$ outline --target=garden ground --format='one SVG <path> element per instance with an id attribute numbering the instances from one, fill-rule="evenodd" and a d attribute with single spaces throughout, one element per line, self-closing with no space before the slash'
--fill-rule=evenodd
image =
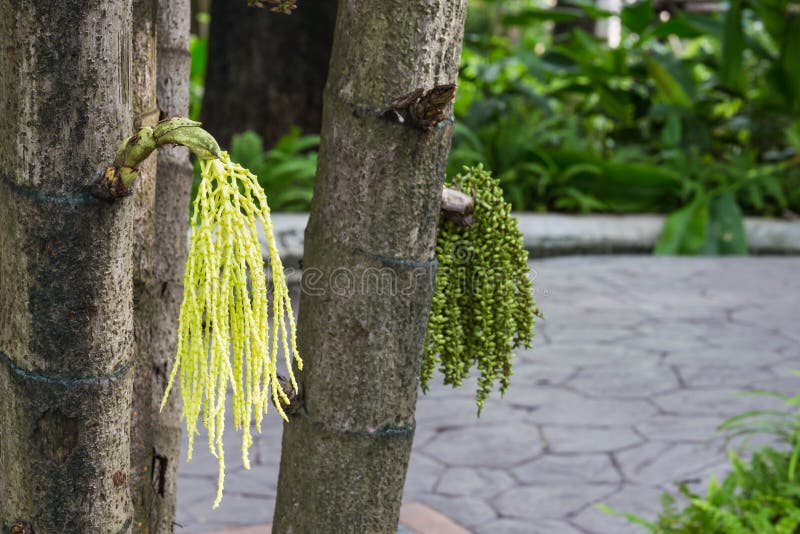
<path id="1" fill-rule="evenodd" d="M 735 395 L 746 388 L 765 388 L 795 394 L 800 381 L 788 372 L 800 366 L 800 276 L 800 259 L 773 257 L 691 258 L 638 256 L 583 256 L 533 261 L 537 299 L 547 319 L 537 322 L 535 348 L 519 353 L 508 394 L 488 400 L 480 418 L 475 418 L 474 382 L 456 390 L 436 385 L 418 401 L 416 438 L 403 498 L 432 507 L 477 534 L 501 534 L 623 534 L 643 531 L 595 509 L 591 504 L 602 501 L 618 509 L 652 517 L 659 511 L 659 494 L 679 480 L 696 487 L 727 465 L 724 440 L 713 432 L 724 418 L 751 409 L 776 405 L 768 399 Z M 244 471 L 237 457 L 239 433 L 227 432 L 228 466 L 224 498 L 219 510 L 211 511 L 216 481 L 216 462 L 198 438 L 193 463 L 186 464 L 183 452 L 178 484 L 178 532 L 212 532 L 230 526 L 263 525 L 272 520 L 277 480 L 282 426 L 272 413 L 251 454 L 252 470 Z"/>

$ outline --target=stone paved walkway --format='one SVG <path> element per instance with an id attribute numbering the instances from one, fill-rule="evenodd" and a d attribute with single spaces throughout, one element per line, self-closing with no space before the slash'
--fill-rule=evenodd
<path id="1" fill-rule="evenodd" d="M 744 388 L 763 387 L 796 394 L 800 381 L 787 371 L 800 367 L 800 258 L 670 258 L 614 256 L 558 258 L 533 262 L 538 301 L 547 319 L 538 323 L 535 349 L 519 354 L 510 390 L 505 397 L 488 400 L 480 419 L 475 418 L 473 383 L 457 391 L 438 386 L 419 400 L 417 432 L 405 492 L 406 501 L 419 501 L 438 510 L 478 534 L 622 534 L 642 531 L 596 510 L 591 504 L 601 502 L 650 517 L 656 513 L 662 489 L 673 489 L 677 480 L 699 485 L 727 462 L 722 438 L 709 440 L 718 424 L 727 416 L 771 403 L 765 398 L 733 396 Z M 282 426 L 273 418 L 255 447 L 253 470 L 245 473 L 236 459 L 239 435 L 228 432 L 229 466 L 225 497 L 219 509 L 212 512 L 216 465 L 205 448 L 197 447 L 193 463 L 180 465 L 178 511 L 179 532 L 208 532 L 227 526 L 268 523 L 272 519 Z"/>

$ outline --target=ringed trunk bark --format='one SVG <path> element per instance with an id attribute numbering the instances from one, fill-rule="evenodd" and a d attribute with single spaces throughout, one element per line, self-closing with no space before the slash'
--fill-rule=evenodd
<path id="1" fill-rule="evenodd" d="M 134 349 L 132 306 L 132 232 L 134 199 L 108 203 L 85 193 L 99 172 L 114 159 L 117 145 L 131 130 L 130 97 L 131 1 L 66 0 L 57 2 L 0 0 L 0 141 L 0 425 L 0 529 L 30 529 L 36 533 L 129 533 L 131 522 L 129 427 Z"/>
<path id="2" fill-rule="evenodd" d="M 189 207 L 193 175 L 188 149 L 181 147 L 162 147 L 157 152 L 158 167 L 155 200 L 155 247 L 154 272 L 157 288 L 151 325 L 152 345 L 151 376 L 153 444 L 151 464 L 154 496 L 153 515 L 153 532 L 160 534 L 174 532 L 174 526 L 181 431 L 179 395 L 172 395 L 163 410 L 159 412 L 159 407 L 176 352 L 178 319 L 183 293 L 183 277 L 187 251 L 187 238 Z M 161 117 L 188 116 L 190 59 L 189 46 L 190 0 L 159 0 L 157 24 L 158 45 L 157 54 L 157 97 Z"/>
<path id="3" fill-rule="evenodd" d="M 154 210 L 156 187 L 156 158 L 149 158 L 139 165 L 139 172 L 134 191 L 134 239 L 133 264 L 134 332 L 136 349 L 131 417 L 131 492 L 134 509 L 133 532 L 139 534 L 155 533 L 153 507 L 154 496 L 152 474 L 153 452 L 152 399 L 153 339 L 151 335 L 151 326 L 157 289 L 154 273 Z M 152 126 L 158 121 L 158 110 L 156 104 L 156 0 L 133 0 L 132 91 L 134 130 L 144 126 Z"/>
<path id="4" fill-rule="evenodd" d="M 360 1 L 343 0 L 339 6 L 329 79 L 325 93 L 322 139 L 315 192 L 305 241 L 304 272 L 298 331 L 299 350 L 306 363 L 302 376 L 305 409 L 285 424 L 274 531 L 284 533 L 343 532 L 396 533 L 403 486 L 413 438 L 420 365 L 435 274 L 435 243 L 444 172 L 452 131 L 452 118 L 428 131 L 388 119 L 392 102 L 414 90 L 456 81 L 467 0 Z"/>

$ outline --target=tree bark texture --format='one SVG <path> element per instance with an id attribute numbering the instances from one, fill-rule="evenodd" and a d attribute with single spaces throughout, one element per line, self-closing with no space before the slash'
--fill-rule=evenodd
<path id="1" fill-rule="evenodd" d="M 154 211 L 156 184 L 156 158 L 147 158 L 139 167 L 139 173 L 134 190 L 134 236 L 133 263 L 134 333 L 136 349 L 131 417 L 131 493 L 134 509 L 133 532 L 143 534 L 156 532 L 151 526 L 154 496 L 151 470 L 153 461 L 152 395 L 153 341 L 151 334 L 151 324 L 157 287 L 153 271 L 155 238 Z M 158 121 L 158 110 L 156 104 L 156 0 L 133 0 L 132 73 L 132 109 L 134 117 L 134 131 L 142 126 L 152 126 Z"/>
<path id="2" fill-rule="evenodd" d="M 322 95 L 327 76 L 337 5 L 337 0 L 303 0 L 290 16 L 248 6 L 245 0 L 234 2 L 216 1 L 212 3 L 209 49 L 205 91 L 201 113 L 204 126 L 224 146 L 229 146 L 231 135 L 252 129 L 264 137 L 265 146 L 271 146 L 295 124 L 308 132 L 319 132 L 322 118 Z"/>
<path id="3" fill-rule="evenodd" d="M 186 147 L 162 147 L 157 152 L 158 165 L 155 202 L 155 248 L 154 271 L 157 289 L 151 325 L 152 345 L 151 376 L 153 443 L 151 468 L 154 492 L 154 505 L 151 517 L 152 532 L 160 534 L 174 532 L 174 523 L 181 433 L 179 395 L 173 393 L 162 412 L 158 410 L 176 352 L 178 320 L 183 293 L 183 277 L 188 247 L 187 236 L 189 209 L 193 172 Z M 157 97 L 161 117 L 188 116 L 190 55 L 189 46 L 190 0 L 159 0 L 157 27 L 158 40 L 157 61 Z"/>
<path id="4" fill-rule="evenodd" d="M 435 244 L 444 171 L 452 133 L 452 119 L 428 131 L 384 118 L 393 100 L 414 90 L 456 81 L 467 0 L 360 1 L 345 0 L 340 3 L 325 102 L 321 148 L 314 198 L 305 240 L 303 289 L 298 326 L 299 350 L 307 365 L 301 375 L 306 409 L 285 424 L 274 531 L 278 533 L 351 532 L 396 533 L 404 481 L 413 438 L 420 367 L 435 272 Z"/>
<path id="5" fill-rule="evenodd" d="M 130 533 L 131 519 L 129 430 L 134 349 L 132 306 L 132 234 L 134 199 L 109 202 L 92 198 L 86 191 L 99 172 L 114 159 L 118 142 L 131 132 L 131 1 L 65 0 L 59 2 L 0 0 L 0 207 L 0 458 L 0 526 L 3 532 L 66 533 Z"/>

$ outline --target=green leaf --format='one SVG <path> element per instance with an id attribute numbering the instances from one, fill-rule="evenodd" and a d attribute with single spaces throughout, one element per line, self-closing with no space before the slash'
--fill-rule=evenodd
<path id="1" fill-rule="evenodd" d="M 476 132 L 458 121 L 455 125 L 453 137 L 457 147 L 467 146 L 477 153 L 482 154 L 485 152 L 484 146 Z"/>
<path id="2" fill-rule="evenodd" d="M 262 178 L 268 183 L 272 180 L 279 180 L 292 179 L 293 181 L 304 180 L 310 180 L 315 176 L 316 170 L 316 162 L 312 159 L 303 159 L 293 158 L 269 167 L 267 176 Z"/>
<path id="3" fill-rule="evenodd" d="M 574 188 L 567 188 L 564 192 L 564 196 L 557 200 L 555 204 L 556 208 L 571 207 L 576 207 L 580 213 L 589 213 L 604 210 L 606 208 L 603 202 L 591 195 L 585 194 Z"/>
<path id="4" fill-rule="evenodd" d="M 601 177 L 603 173 L 603 169 L 599 165 L 588 163 L 577 163 L 566 168 L 562 175 L 564 180 L 570 180 L 574 177 L 584 174 L 595 175 L 593 176 Z"/>
<path id="5" fill-rule="evenodd" d="M 722 45 L 722 53 L 720 69 L 721 82 L 729 88 L 741 93 L 745 86 L 745 78 L 743 66 L 743 54 L 745 47 L 745 39 L 742 18 L 742 0 L 732 0 L 726 13 Z"/>
<path id="6" fill-rule="evenodd" d="M 686 108 L 691 108 L 693 104 L 692 99 L 684 85 L 688 85 L 682 73 L 678 72 L 677 63 L 658 59 L 652 55 L 646 55 L 645 60 L 646 66 L 648 73 L 655 83 L 659 93 L 666 102 L 675 106 Z"/>
<path id="7" fill-rule="evenodd" d="M 708 197 L 704 194 L 700 193 L 687 205 L 668 216 L 654 250 L 654 254 L 696 254 L 701 251 L 705 243 L 709 216 L 709 204 Z"/>
<path id="8" fill-rule="evenodd" d="M 300 127 L 295 126 L 277 140 L 271 150 L 284 153 L 291 153 L 295 152 L 294 147 L 297 141 L 302 135 Z"/>
<path id="9" fill-rule="evenodd" d="M 667 115 L 667 119 L 661 134 L 661 141 L 664 146 L 670 148 L 674 148 L 680 145 L 682 138 L 682 123 L 681 118 L 676 114 L 672 113 Z"/>
<path id="10" fill-rule="evenodd" d="M 263 142 L 261 137 L 256 133 L 252 131 L 248 131 L 232 136 L 230 154 L 233 160 L 250 169 L 260 168 L 263 157 Z"/>
<path id="11" fill-rule="evenodd" d="M 742 426 L 742 424 L 747 425 L 752 424 L 749 420 L 756 418 L 762 419 L 766 416 L 773 416 L 779 418 L 787 418 L 791 417 L 788 413 L 782 410 L 772 409 L 761 409 L 757 410 L 753 410 L 730 417 L 721 423 L 719 429 L 726 430 Z"/>
<path id="12" fill-rule="evenodd" d="M 778 180 L 773 175 L 764 175 L 759 178 L 759 182 L 770 196 L 777 202 L 779 207 L 784 210 L 788 207 L 788 202 L 783 190 L 783 188 Z"/>
<path id="13" fill-rule="evenodd" d="M 191 57 L 190 78 L 191 80 L 202 84 L 205 76 L 208 52 L 208 40 L 204 38 L 200 38 L 196 36 L 190 36 L 190 53 Z"/>
<path id="14" fill-rule="evenodd" d="M 793 111 L 800 111 L 800 16 L 795 16 L 787 26 L 780 60 L 787 86 L 785 88 L 787 99 Z"/>
<path id="15" fill-rule="evenodd" d="M 677 19 L 685 20 L 689 26 L 698 30 L 702 34 L 712 38 L 721 40 L 723 31 L 724 24 L 722 20 L 716 17 L 710 17 L 705 14 L 683 11 L 674 15 L 672 20 Z"/>
<path id="16" fill-rule="evenodd" d="M 314 193 L 309 189 L 307 190 L 295 189 L 286 191 L 269 199 L 269 201 L 276 207 L 273 209 L 280 209 L 280 211 L 307 211 L 310 207 L 311 201 Z"/>
<path id="17" fill-rule="evenodd" d="M 549 156 L 561 172 L 560 178 L 568 178 L 565 184 L 601 200 L 611 212 L 642 212 L 651 211 L 665 204 L 669 205 L 679 196 L 681 189 L 681 179 L 677 173 L 669 169 L 650 164 L 607 161 L 594 155 L 575 151 L 550 151 Z"/>
<path id="18" fill-rule="evenodd" d="M 787 144 L 793 148 L 795 152 L 800 153 L 800 118 L 799 120 L 795 120 L 789 128 L 787 128 L 786 135 Z"/>
<path id="19" fill-rule="evenodd" d="M 736 201 L 734 194 L 730 191 L 726 191 L 711 200 L 706 244 L 703 251 L 708 254 L 730 255 L 735 254 L 747 254 L 747 242 L 742 213 Z"/>
<path id="20" fill-rule="evenodd" d="M 614 12 L 599 8 L 594 0 L 569 0 L 567 4 L 575 6 L 584 11 L 591 19 L 605 19 L 614 16 Z"/>
<path id="21" fill-rule="evenodd" d="M 800 460 L 800 434 L 798 434 L 794 446 L 792 454 L 790 459 L 789 468 L 788 481 L 794 481 L 796 474 L 798 464 L 798 460 Z"/>
<path id="22" fill-rule="evenodd" d="M 309 150 L 318 148 L 321 140 L 319 135 L 313 134 L 303 135 L 296 139 L 292 145 L 292 150 L 294 154 L 298 153 L 305 152 Z"/>
<path id="23" fill-rule="evenodd" d="M 621 21 L 624 26 L 634 33 L 641 34 L 655 19 L 652 0 L 641 0 L 636 3 L 630 4 L 624 7 L 621 12 Z"/>
<path id="24" fill-rule="evenodd" d="M 550 21 L 558 23 L 563 22 L 570 22 L 579 20 L 585 16 L 585 11 L 577 8 L 552 8 L 548 9 L 538 8 L 529 8 L 503 17 L 502 22 L 504 26 L 525 26 L 533 22 L 542 21 Z"/>
<path id="25" fill-rule="evenodd" d="M 691 19 L 686 16 L 683 12 L 678 11 L 672 15 L 670 19 L 657 25 L 649 34 L 649 36 L 662 38 L 672 35 L 684 39 L 691 39 L 703 36 L 708 33 L 705 28 L 697 24 Z"/>
<path id="26" fill-rule="evenodd" d="M 599 510 L 609 515 L 625 518 L 632 523 L 639 525 L 648 529 L 654 533 L 659 532 L 659 529 L 657 525 L 633 514 L 621 512 L 603 503 L 596 503 L 594 506 Z"/>
<path id="27" fill-rule="evenodd" d="M 598 95 L 600 105 L 607 114 L 621 124 L 628 124 L 633 122 L 635 110 L 628 93 L 623 91 L 615 91 L 604 85 L 597 85 L 595 89 Z"/>
<path id="28" fill-rule="evenodd" d="M 750 184 L 746 187 L 745 191 L 747 198 L 750 203 L 757 211 L 762 212 L 766 206 L 763 194 L 758 184 Z"/>
<path id="29" fill-rule="evenodd" d="M 748 4 L 753 7 L 764 27 L 769 34 L 776 43 L 781 43 L 785 34 L 787 19 L 786 14 L 787 4 L 787 0 L 749 0 Z"/>

